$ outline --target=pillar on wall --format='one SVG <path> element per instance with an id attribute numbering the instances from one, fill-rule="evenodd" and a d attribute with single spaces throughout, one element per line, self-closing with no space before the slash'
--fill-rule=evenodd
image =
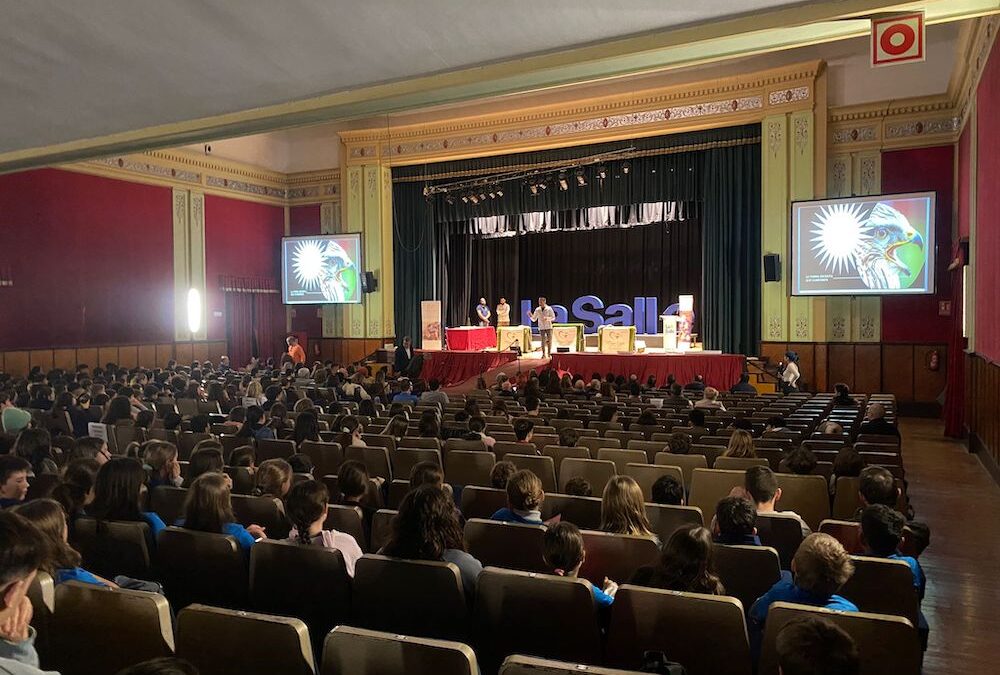
<path id="1" fill-rule="evenodd" d="M 347 335 L 345 330 L 347 310 L 344 305 L 328 304 L 322 306 L 322 334 L 324 338 L 343 337 Z M 342 232 L 342 222 L 338 205 L 332 202 L 325 202 L 320 204 L 320 234 L 336 234 Z"/>
<path id="2" fill-rule="evenodd" d="M 970 101 L 969 116 L 967 122 L 967 131 L 969 135 L 968 203 L 969 247 L 969 260 L 965 275 L 966 282 L 964 296 L 964 316 L 968 352 L 976 352 L 976 306 L 977 230 L 978 141 L 978 117 L 976 97 L 972 96 Z"/>
<path id="3" fill-rule="evenodd" d="M 826 340 L 832 342 L 879 342 L 881 338 L 881 298 L 868 296 L 858 297 L 836 296 L 826 298 Z M 880 194 L 881 190 L 881 154 L 879 149 L 830 156 L 828 175 L 828 196 L 832 198 Z"/>
<path id="4" fill-rule="evenodd" d="M 207 282 L 206 275 L 204 194 L 199 191 L 174 189 L 172 194 L 174 279 L 175 337 L 176 341 L 207 341 Z M 196 290 L 200 299 L 199 329 L 193 333 L 190 329 L 189 316 L 189 294 L 192 289 Z"/>
<path id="5" fill-rule="evenodd" d="M 790 115 L 791 128 L 789 176 L 790 196 L 791 202 L 814 198 L 814 128 L 812 111 L 800 111 Z M 821 299 L 806 297 L 789 297 L 789 342 L 810 342 L 817 339 L 815 328 L 817 313 L 821 316 L 826 307 Z M 785 209 L 784 223 L 786 230 L 789 210 Z"/>

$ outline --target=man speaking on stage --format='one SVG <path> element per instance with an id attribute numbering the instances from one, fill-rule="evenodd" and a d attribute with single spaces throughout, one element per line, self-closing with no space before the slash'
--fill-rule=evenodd
<path id="1" fill-rule="evenodd" d="M 542 344 L 543 358 L 551 356 L 552 336 L 552 326 L 555 319 L 555 311 L 548 305 L 546 297 L 539 297 L 539 306 L 529 315 L 530 321 L 537 322 Z"/>

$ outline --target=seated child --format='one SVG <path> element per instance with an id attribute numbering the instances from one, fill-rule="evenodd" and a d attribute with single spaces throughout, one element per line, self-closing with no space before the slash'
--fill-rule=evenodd
<path id="1" fill-rule="evenodd" d="M 288 493 L 286 500 L 286 513 L 293 526 L 289 534 L 289 541 L 303 545 L 313 545 L 341 552 L 348 575 L 353 577 L 356 561 L 364 554 L 354 537 L 349 534 L 323 528 L 328 512 L 329 495 L 326 487 L 321 481 L 309 480 L 294 485 Z"/>
<path id="2" fill-rule="evenodd" d="M 27 495 L 29 486 L 28 475 L 31 470 L 31 464 L 25 459 L 16 455 L 4 454 L 0 456 L 0 508 L 8 508 L 22 503 Z"/>
<path id="3" fill-rule="evenodd" d="M 69 545 L 67 520 L 61 504 L 52 499 L 44 498 L 30 501 L 16 508 L 16 513 L 34 524 L 46 538 L 50 545 L 51 565 L 50 571 L 56 584 L 60 584 L 67 581 L 76 581 L 88 584 L 116 588 L 116 584 L 93 574 L 80 567 L 81 555 Z"/>
<path id="4" fill-rule="evenodd" d="M 814 617 L 809 617 L 787 623 L 778 633 L 775 646 L 777 653 L 779 667 L 781 675 L 814 675 L 821 673 L 832 675 L 858 675 L 860 671 L 859 652 L 854 640 L 845 631 L 828 620 Z"/>
<path id="5" fill-rule="evenodd" d="M 684 489 L 680 482 L 670 475 L 664 475 L 657 479 L 651 487 L 651 501 L 656 504 L 665 505 L 675 505 L 679 506 L 684 504 Z"/>
<path id="6" fill-rule="evenodd" d="M 543 557 L 547 565 L 555 575 L 573 578 L 577 577 L 586 556 L 582 535 L 576 525 L 568 522 L 561 522 L 548 528 L 543 538 Z M 600 607 L 610 607 L 619 586 L 613 581 L 605 577 L 602 588 L 591 586 L 595 602 Z"/>
<path id="7" fill-rule="evenodd" d="M 565 488 L 565 493 L 572 496 L 591 497 L 593 496 L 593 492 L 591 484 L 584 478 L 577 476 L 567 481 Z"/>
<path id="8" fill-rule="evenodd" d="M 517 471 L 516 467 L 512 462 L 504 460 L 496 463 L 491 471 L 490 478 L 491 487 L 495 489 L 506 489 L 508 481 Z"/>
<path id="9" fill-rule="evenodd" d="M 506 487 L 508 498 L 508 506 L 500 509 L 491 516 L 492 520 L 526 524 L 542 524 L 541 507 L 545 497 L 540 479 L 533 473 L 527 470 L 521 470 L 513 474 L 507 482 Z"/>
<path id="10" fill-rule="evenodd" d="M 761 541 L 757 535 L 756 522 L 756 511 L 753 503 L 746 499 L 734 496 L 729 496 L 718 502 L 712 524 L 713 538 L 715 543 L 731 545 L 752 545 L 761 546 Z"/>

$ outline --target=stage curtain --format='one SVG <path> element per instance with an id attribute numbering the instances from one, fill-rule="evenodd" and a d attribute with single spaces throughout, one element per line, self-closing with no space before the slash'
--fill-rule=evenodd
<path id="1" fill-rule="evenodd" d="M 745 126 L 528 153 L 522 153 L 425 165 L 393 168 L 393 187 L 396 333 L 416 337 L 419 330 L 419 301 L 435 298 L 447 302 L 458 293 L 452 286 L 461 283 L 469 295 L 478 291 L 450 276 L 456 256 L 463 255 L 453 237 L 455 227 L 468 229 L 471 218 L 545 211 L 564 212 L 600 206 L 630 206 L 662 202 L 684 202 L 686 210 L 702 227 L 702 260 L 706 261 L 696 329 L 707 347 L 737 353 L 756 353 L 759 333 L 760 223 L 760 125 Z M 585 188 L 573 184 L 565 192 L 553 184 L 533 197 L 525 184 L 507 184 L 503 196 L 474 205 L 454 198 L 451 205 L 442 195 L 427 200 L 422 191 L 429 184 L 445 184 L 506 170 L 545 169 L 576 158 L 628 149 L 629 158 L 606 162 L 608 178 L 598 181 L 590 171 Z M 627 275 L 635 272 L 628 260 L 617 260 L 621 270 L 610 269 L 612 275 Z M 470 307 L 468 300 L 458 310 L 461 315 Z M 627 230 L 609 230 L 620 235 Z M 447 307 L 446 317 L 455 309 Z"/>
<path id="2" fill-rule="evenodd" d="M 675 223 L 659 223 L 628 228 L 544 233 L 527 236 L 488 238 L 467 234 L 453 234 L 448 238 L 450 255 L 447 261 L 446 317 L 449 325 L 472 323 L 474 308 L 480 297 L 486 297 L 493 307 L 502 296 L 512 305 L 511 322 L 519 323 L 519 301 L 526 298 L 534 303 L 543 294 L 553 303 L 567 305 L 581 294 L 595 294 L 607 304 L 622 302 L 631 304 L 635 297 L 654 296 L 661 300 L 660 313 L 681 294 L 702 295 L 702 254 L 701 225 L 695 220 Z"/>
<path id="3" fill-rule="evenodd" d="M 226 314 L 227 346 L 230 361 L 234 367 L 241 367 L 247 364 L 254 351 L 253 339 L 254 335 L 253 320 L 254 298 L 253 294 L 237 292 L 226 292 Z"/>

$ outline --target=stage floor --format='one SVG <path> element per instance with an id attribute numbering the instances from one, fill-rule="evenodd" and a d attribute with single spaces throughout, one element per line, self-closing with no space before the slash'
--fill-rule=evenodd
<path id="1" fill-rule="evenodd" d="M 588 380 L 596 373 L 602 378 L 608 373 L 628 377 L 635 374 L 643 384 L 650 375 L 655 376 L 657 385 L 663 385 L 671 373 L 681 385 L 693 381 L 695 375 L 702 375 L 706 384 L 725 391 L 738 381 L 745 367 L 745 356 L 708 352 L 666 353 L 662 351 L 619 355 L 594 352 L 558 353 L 547 360 L 541 358 L 541 352 L 528 352 L 521 357 L 522 368 L 540 370 L 547 367 L 581 376 Z M 516 357 L 512 352 L 482 351 L 457 351 L 416 350 L 425 358 L 420 379 L 438 379 L 444 387 L 454 386 L 481 375 L 487 375 L 487 384 L 492 384 L 490 372 L 515 361 Z"/>

